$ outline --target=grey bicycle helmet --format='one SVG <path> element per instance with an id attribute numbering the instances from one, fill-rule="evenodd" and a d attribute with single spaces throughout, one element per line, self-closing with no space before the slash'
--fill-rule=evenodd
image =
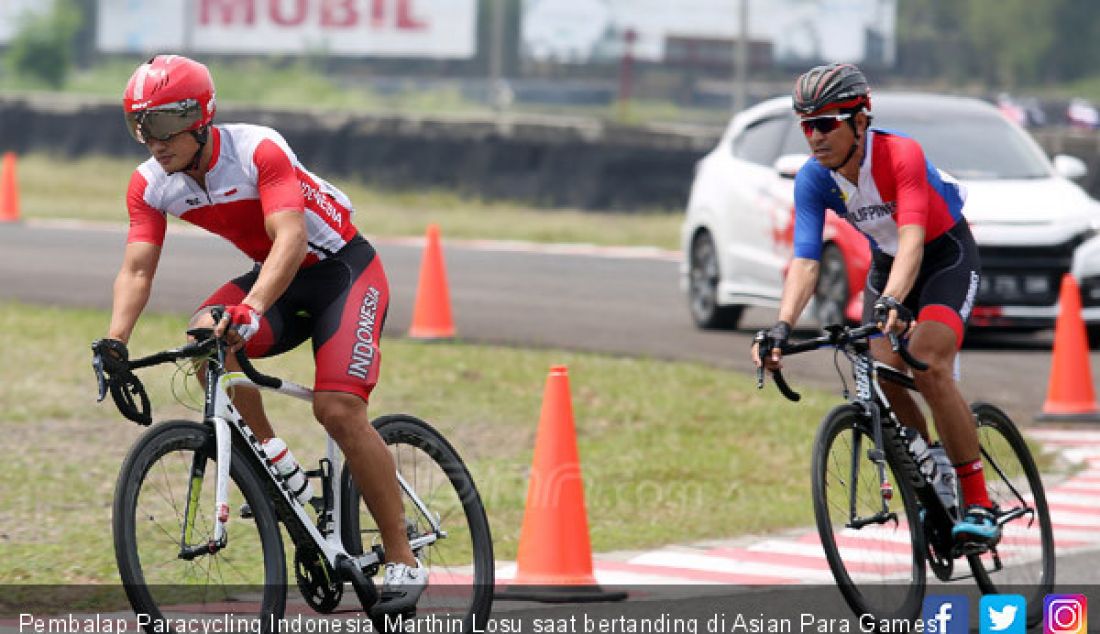
<path id="1" fill-rule="evenodd" d="M 815 67 L 800 76 L 795 84 L 793 92 L 793 107 L 796 113 L 805 116 L 813 115 L 821 111 L 833 108 L 845 110 L 863 107 L 870 110 L 870 92 L 867 80 L 859 68 L 852 64 L 844 63 L 835 63 Z"/>

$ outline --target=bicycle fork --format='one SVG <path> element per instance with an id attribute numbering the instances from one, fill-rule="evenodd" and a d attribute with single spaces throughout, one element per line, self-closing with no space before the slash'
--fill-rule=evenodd
<path id="1" fill-rule="evenodd" d="M 878 512 L 867 518 L 857 517 L 858 472 L 862 459 L 860 455 L 861 434 L 854 434 L 853 451 L 851 466 L 851 480 L 849 506 L 850 528 L 859 529 L 870 524 L 883 524 L 888 521 L 898 522 L 897 513 L 890 511 L 889 502 L 894 497 L 894 489 L 888 478 L 882 427 L 882 413 L 872 395 L 872 384 L 877 382 L 873 365 L 861 356 L 853 365 L 856 388 L 855 404 L 862 408 L 864 417 L 870 420 L 874 446 L 867 450 L 867 458 L 874 463 L 879 481 L 880 507 Z"/>
<path id="2" fill-rule="evenodd" d="M 194 533 L 200 497 L 207 461 L 205 452 L 196 452 L 193 458 L 188 487 L 187 500 L 182 528 L 180 558 L 186 560 L 192 560 L 201 555 L 214 554 L 226 546 L 228 539 L 227 525 L 229 517 L 228 495 L 230 456 L 232 450 L 231 433 L 227 421 L 218 417 L 212 417 L 215 433 L 216 474 L 215 481 L 215 516 L 213 528 L 213 537 L 205 544 L 193 545 Z"/>
<path id="3" fill-rule="evenodd" d="M 893 486 L 889 481 L 882 434 L 881 413 L 873 403 L 858 403 L 864 407 L 864 415 L 871 420 L 874 446 L 867 449 L 866 457 L 874 463 L 879 483 L 880 501 L 880 510 L 868 518 L 861 518 L 857 514 L 858 481 L 860 466 L 863 460 L 861 453 L 862 436 L 858 433 L 854 434 L 851 461 L 849 496 L 849 528 L 859 529 L 870 524 L 883 524 L 889 521 L 898 523 L 897 513 L 890 510 L 889 503 L 893 498 L 894 492 Z"/>

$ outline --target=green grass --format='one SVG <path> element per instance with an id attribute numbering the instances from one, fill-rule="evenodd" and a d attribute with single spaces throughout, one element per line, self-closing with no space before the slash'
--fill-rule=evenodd
<path id="1" fill-rule="evenodd" d="M 807 390 L 801 405 L 792 406 L 771 390 L 758 392 L 748 376 L 694 364 L 541 350 L 512 349 L 459 343 L 427 344 L 391 338 L 383 344 L 383 378 L 372 399 L 372 415 L 405 410 L 429 420 L 451 439 L 470 467 L 488 509 L 499 559 L 514 559 L 523 513 L 533 445 L 547 369 L 554 364 L 568 364 L 593 550 L 602 552 L 764 532 L 813 523 L 807 471 L 815 423 L 837 397 Z M 96 583 L 117 581 L 111 541 L 111 498 L 119 464 L 143 429 L 121 419 L 110 402 L 95 404 L 88 343 L 103 333 L 109 316 L 104 312 L 0 303 L 0 350 L 18 363 L 0 363 L 0 421 L 5 439 L 6 466 L 14 484 L 0 490 L 0 583 Z M 276 429 L 303 462 L 311 463 L 323 454 L 323 436 L 304 403 L 271 396 L 267 400 Z M 137 356 L 178 344 L 184 317 L 152 314 L 142 317 L 131 350 Z M 155 418 L 198 417 L 171 397 L 171 369 L 162 367 L 141 373 L 155 407 Z M 306 349 L 260 363 L 267 371 L 310 384 L 313 363 Z"/>
<path id="2" fill-rule="evenodd" d="M 219 103 L 284 108 L 303 108 L 354 111 L 358 113 L 460 116 L 487 116 L 495 113 L 487 103 L 463 97 L 457 81 L 450 85 L 442 81 L 438 87 L 425 88 L 421 85 L 390 93 L 377 92 L 366 83 L 357 83 L 352 79 L 340 81 L 326 74 L 323 64 L 306 56 L 289 59 L 271 58 L 265 59 L 205 60 L 215 81 Z M 624 107 L 618 102 L 602 105 L 514 104 L 508 108 L 511 113 L 590 118 L 630 125 L 650 123 L 680 123 L 722 127 L 728 123 L 729 111 L 719 108 L 686 107 L 667 99 L 640 99 L 634 98 Z M 108 60 L 86 69 L 74 69 L 60 89 L 62 93 L 119 98 L 134 69 L 145 59 L 135 56 L 129 59 Z M 42 82 L 6 73 L 0 77 L 0 89 L 7 93 L 50 91 Z"/>
<path id="3" fill-rule="evenodd" d="M 676 250 L 682 216 L 680 212 L 608 213 L 539 209 L 516 203 L 482 201 L 439 190 L 387 191 L 369 187 L 355 180 L 333 178 L 332 182 L 346 193 L 356 206 L 354 222 L 368 236 L 421 236 L 429 223 L 439 224 L 444 238 L 523 240 L 541 242 L 588 243 L 602 245 L 656 246 Z M 122 223 L 128 221 L 124 198 L 129 177 L 139 161 L 105 157 L 89 157 L 73 160 L 41 153 L 34 153 L 21 157 L 17 167 L 23 217 L 30 219 L 74 219 Z"/>

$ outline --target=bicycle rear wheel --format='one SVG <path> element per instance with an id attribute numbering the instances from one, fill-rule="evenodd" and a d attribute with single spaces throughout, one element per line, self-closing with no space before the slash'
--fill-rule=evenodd
<path id="1" fill-rule="evenodd" d="M 392 452 L 397 469 L 411 490 L 402 492 L 408 536 L 411 543 L 419 539 L 431 542 L 420 547 L 414 546 L 414 553 L 429 570 L 429 585 L 417 604 L 417 617 L 461 620 L 465 632 L 484 628 L 492 604 L 494 577 L 494 561 L 490 529 L 480 497 L 469 472 L 452 446 L 430 424 L 408 415 L 398 414 L 378 418 L 372 422 Z M 345 465 L 341 481 L 343 500 L 342 528 L 344 545 L 350 554 L 359 555 L 380 542 L 380 533 Z M 414 502 L 413 494 L 425 505 L 428 514 Z M 433 519 L 442 531 L 436 534 L 432 526 Z"/>
<path id="2" fill-rule="evenodd" d="M 925 587 L 925 568 L 915 495 L 908 481 L 900 476 L 905 471 L 898 465 L 895 452 L 885 448 L 887 478 L 894 488 L 892 499 L 883 501 L 877 465 L 868 458 L 868 450 L 875 448 L 869 422 L 857 407 L 845 405 L 833 409 L 821 423 L 814 444 L 812 475 L 814 508 L 819 536 L 828 562 L 840 590 L 851 608 L 858 614 L 870 614 L 876 619 L 912 619 L 919 615 Z M 893 443 L 893 431 L 884 428 L 885 444 Z"/>
<path id="3" fill-rule="evenodd" d="M 147 622 L 138 621 L 149 632 L 161 633 L 182 627 L 191 629 L 209 621 L 214 627 L 252 628 L 243 631 L 269 631 L 275 619 L 283 617 L 286 588 L 285 556 L 277 522 L 262 485 L 239 450 L 234 447 L 230 473 L 228 543 L 214 554 L 202 553 L 190 560 L 180 558 L 182 547 L 207 545 L 212 539 L 216 473 L 214 432 L 210 427 L 189 421 L 167 421 L 150 429 L 133 447 L 124 462 L 116 486 L 112 519 L 116 558 L 122 582 L 136 615 L 148 615 Z M 233 517 L 247 501 L 254 517 L 245 520 Z"/>
<path id="4" fill-rule="evenodd" d="M 976 420 L 987 487 L 990 497 L 1001 514 L 1021 514 L 1003 525 L 1001 539 L 994 551 L 967 557 L 978 584 L 984 593 L 1010 593 L 1023 595 L 1027 599 L 1028 627 L 1036 625 L 1042 618 L 1043 600 L 1053 587 L 1055 576 L 1055 555 L 1052 526 L 1048 506 L 1039 472 L 1025 441 L 1014 424 L 1003 411 L 988 403 L 976 403 L 971 406 Z"/>

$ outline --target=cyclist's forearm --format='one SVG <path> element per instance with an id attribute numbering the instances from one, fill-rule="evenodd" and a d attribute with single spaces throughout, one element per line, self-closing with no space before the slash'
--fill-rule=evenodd
<path id="1" fill-rule="evenodd" d="M 899 228 L 898 250 L 893 262 L 887 282 L 882 294 L 896 299 L 903 302 L 915 284 L 923 257 L 925 232 L 923 227 L 916 225 L 907 225 Z"/>
<path id="2" fill-rule="evenodd" d="M 271 250 L 261 267 L 257 280 L 243 302 L 262 314 L 286 291 L 297 272 L 307 252 L 307 244 L 304 232 L 285 231 L 276 236 Z"/>
<path id="3" fill-rule="evenodd" d="M 779 313 L 778 320 L 786 322 L 793 326 L 810 300 L 813 296 L 819 272 L 820 264 L 817 260 L 802 258 L 794 258 L 791 262 L 785 282 Z"/>
<path id="4" fill-rule="evenodd" d="M 119 273 L 115 280 L 111 321 L 108 331 L 108 337 L 128 343 L 130 337 L 137 320 L 147 303 L 151 293 L 152 283 L 152 277 L 144 274 L 124 270 Z"/>

